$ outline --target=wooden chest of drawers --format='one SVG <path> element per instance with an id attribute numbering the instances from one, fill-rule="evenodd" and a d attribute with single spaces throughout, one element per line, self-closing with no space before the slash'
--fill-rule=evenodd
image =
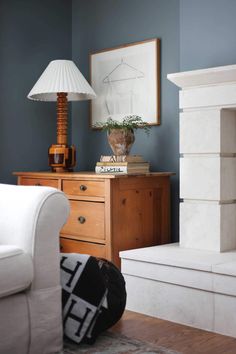
<path id="1" fill-rule="evenodd" d="M 40 172 L 17 172 L 18 184 L 23 185 L 50 186 L 61 190 L 69 197 L 71 208 L 69 219 L 61 231 L 60 239 L 62 252 L 78 252 L 106 258 L 112 261 L 120 267 L 119 251 L 162 244 L 170 242 L 170 177 L 173 173 L 152 173 L 145 175 L 103 175 L 90 172 L 74 172 L 62 173 Z"/>

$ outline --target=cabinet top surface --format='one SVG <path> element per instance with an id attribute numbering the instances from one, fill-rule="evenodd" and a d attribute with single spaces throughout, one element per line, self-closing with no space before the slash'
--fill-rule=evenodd
<path id="1" fill-rule="evenodd" d="M 91 171 L 75 172 L 64 172 L 60 173 L 54 172 L 47 171 L 49 172 L 13 172 L 13 175 L 20 176 L 31 177 L 52 178 L 56 178 L 77 179 L 83 178 L 100 179 L 125 178 L 134 177 L 169 177 L 173 175 L 175 175 L 175 173 L 171 172 L 153 172 L 142 174 L 99 174 Z"/>

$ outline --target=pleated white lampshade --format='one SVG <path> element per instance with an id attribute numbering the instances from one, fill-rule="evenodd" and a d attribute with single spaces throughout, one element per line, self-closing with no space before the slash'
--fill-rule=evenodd
<path id="1" fill-rule="evenodd" d="M 27 97 L 32 100 L 45 101 L 57 101 L 57 93 L 68 93 L 67 97 L 68 101 L 72 101 L 92 99 L 96 97 L 95 93 L 89 84 L 83 76 L 73 61 L 69 60 L 55 60 L 51 61 L 32 89 L 29 93 Z"/>

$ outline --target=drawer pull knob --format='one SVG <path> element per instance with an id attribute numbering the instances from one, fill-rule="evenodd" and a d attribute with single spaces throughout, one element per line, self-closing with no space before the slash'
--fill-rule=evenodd
<path id="1" fill-rule="evenodd" d="M 86 191 L 87 190 L 87 186 L 85 185 L 80 185 L 80 190 L 82 191 Z"/>
<path id="2" fill-rule="evenodd" d="M 39 183 L 35 183 L 35 186 L 41 186 L 41 184 Z"/>
<path id="3" fill-rule="evenodd" d="M 81 224 L 85 223 L 86 219 L 85 217 L 81 216 L 80 217 L 79 215 L 78 220 Z"/>

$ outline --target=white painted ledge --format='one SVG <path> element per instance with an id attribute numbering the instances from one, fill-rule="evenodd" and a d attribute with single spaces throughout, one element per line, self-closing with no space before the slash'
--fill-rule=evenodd
<path id="1" fill-rule="evenodd" d="M 227 65 L 229 66 L 224 66 L 204 69 L 184 72 L 178 73 L 168 74 L 167 77 L 168 79 L 179 87 L 183 89 L 187 88 L 208 85 L 214 85 L 226 83 L 232 83 L 236 82 L 236 65 Z"/>

